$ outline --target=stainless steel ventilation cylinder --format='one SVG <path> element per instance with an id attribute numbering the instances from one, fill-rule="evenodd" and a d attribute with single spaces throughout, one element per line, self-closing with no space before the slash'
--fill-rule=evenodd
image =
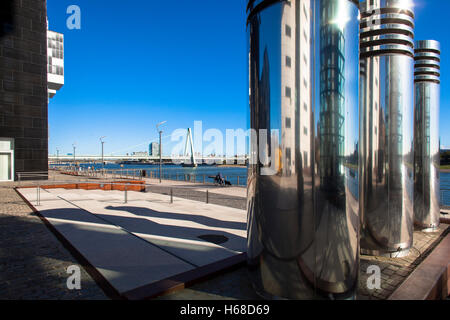
<path id="1" fill-rule="evenodd" d="M 358 101 L 359 79 L 359 10 L 357 1 L 341 0 L 308 0 L 274 1 L 248 1 L 249 66 L 250 94 L 251 161 L 248 178 L 248 243 L 247 252 L 249 272 L 254 286 L 259 294 L 267 298 L 311 299 L 315 298 L 338 299 L 354 297 L 359 267 L 359 198 L 358 146 L 359 132 Z"/>
<path id="2" fill-rule="evenodd" d="M 439 226 L 440 212 L 440 206 L 439 202 L 440 192 L 440 163 L 439 130 L 440 88 L 440 43 L 432 40 L 416 41 L 415 54 L 415 113 L 414 128 L 415 135 L 414 139 L 415 151 L 414 165 L 415 171 L 414 192 L 415 196 L 414 207 L 414 216 L 415 224 L 424 231 L 433 231 Z"/>
<path id="3" fill-rule="evenodd" d="M 360 120 L 361 183 L 360 199 L 361 203 L 361 252 L 365 254 L 398 257 L 408 254 L 409 248 L 413 245 L 414 155 L 413 141 L 414 69 L 414 15 L 412 2 L 407 0 L 369 0 L 360 3 L 361 17 L 360 35 L 361 81 Z"/>

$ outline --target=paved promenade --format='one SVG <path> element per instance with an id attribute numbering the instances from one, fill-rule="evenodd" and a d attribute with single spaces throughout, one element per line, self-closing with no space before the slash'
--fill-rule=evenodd
<path id="1" fill-rule="evenodd" d="M 66 287 L 67 274 L 66 267 L 79 263 L 55 237 L 15 192 L 12 188 L 13 183 L 0 185 L 0 299 L 109 299 L 82 267 L 82 290 L 69 291 Z M 414 232 L 414 246 L 409 256 L 399 259 L 361 256 L 360 281 L 357 299 L 387 299 L 392 293 L 430 253 L 449 231 L 448 225 L 442 225 L 438 233 L 430 233 Z M 247 277 L 246 268 L 242 267 L 234 271 L 224 273 L 180 291 L 159 297 L 158 299 L 257 299 Z M 164 181 L 161 185 L 149 187 L 162 203 L 168 204 L 170 191 L 172 187 L 174 197 L 182 203 L 187 198 L 203 204 L 206 202 L 206 190 L 208 190 L 210 203 L 214 203 L 214 196 L 220 201 L 220 205 L 238 209 L 245 207 L 245 188 L 224 188 L 172 181 Z M 365 284 L 368 276 L 366 272 L 367 267 L 372 264 L 380 266 L 382 277 L 381 290 L 368 290 Z M 51 179 L 71 181 L 75 179 L 87 179 L 51 173 Z M 123 193 L 115 200 L 121 201 Z M 109 222 L 115 226 L 119 223 Z M 160 182 L 155 180 L 147 182 Z"/>
<path id="2" fill-rule="evenodd" d="M 155 193 L 128 192 L 126 199 L 124 191 L 80 190 L 50 189 L 41 191 L 39 205 L 35 205 L 41 214 L 114 288 L 121 295 L 125 295 L 129 291 L 229 258 L 245 251 L 246 245 L 246 212 L 242 210 L 174 197 L 171 203 L 167 196 Z M 37 190 L 33 188 L 22 188 L 18 191 L 31 203 L 37 203 Z"/>

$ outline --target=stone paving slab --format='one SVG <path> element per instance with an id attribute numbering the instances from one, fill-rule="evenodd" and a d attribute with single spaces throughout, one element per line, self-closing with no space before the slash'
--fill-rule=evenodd
<path id="1" fill-rule="evenodd" d="M 120 227 L 110 224 L 94 215 L 60 198 L 56 195 L 42 190 L 42 198 L 41 205 L 37 207 L 41 215 L 46 218 L 61 235 L 65 237 L 90 264 L 120 293 L 125 292 L 140 286 L 150 283 L 193 269 L 193 266 L 125 231 Z M 19 189 L 24 197 L 30 197 L 35 194 L 37 190 L 31 189 Z"/>
<path id="2" fill-rule="evenodd" d="M 141 235 L 148 231 L 147 235 L 158 235 L 188 240 L 199 241 L 199 236 L 212 233 L 218 235 L 225 235 L 229 240 L 220 246 L 239 253 L 246 251 L 246 211 L 174 197 L 172 204 L 168 197 L 159 194 L 136 192 L 128 192 L 128 202 L 124 204 L 124 192 L 118 191 L 105 191 L 95 190 L 96 198 L 102 193 L 106 197 L 115 199 L 118 201 L 91 201 L 86 198 L 91 198 L 92 191 L 76 190 L 51 189 L 47 192 L 69 199 L 75 199 L 70 201 L 92 213 L 99 215 L 106 219 L 116 219 L 115 225 L 129 224 L 130 228 L 125 227 L 128 231 L 140 230 Z"/>
<path id="3" fill-rule="evenodd" d="M 124 192 L 118 191 L 49 189 L 40 191 L 40 205 L 36 207 L 40 212 L 102 275 L 120 293 L 182 273 L 199 266 L 204 266 L 230 257 L 245 251 L 246 241 L 246 215 L 245 211 L 178 198 L 173 198 L 173 203 L 169 203 L 165 195 L 134 192 L 128 192 L 128 203 L 124 204 Z M 198 237 L 206 234 L 224 235 L 229 240 L 223 244 L 213 244 Z M 37 203 L 37 188 L 24 188 L 19 191 L 32 203 Z"/>
<path id="4" fill-rule="evenodd" d="M 174 199 L 174 203 L 169 206 L 166 200 L 163 204 L 162 195 L 150 195 L 143 193 L 129 192 L 129 200 L 128 204 L 123 204 L 122 194 L 113 191 L 122 202 L 99 202 L 86 199 L 82 196 L 88 192 L 81 190 L 67 190 L 53 189 L 48 191 L 67 199 L 77 199 L 70 201 L 78 206 L 115 225 L 120 226 L 133 234 L 146 240 L 196 266 L 203 266 L 245 251 L 245 212 L 241 212 L 235 209 L 197 203 L 182 199 Z M 205 234 L 213 234 L 226 236 L 229 240 L 220 246 L 202 240 L 198 237 Z M 159 202 L 147 201 L 150 197 L 160 199 Z M 99 191 L 107 194 L 111 192 Z M 114 197 L 113 193 L 109 197 Z"/>

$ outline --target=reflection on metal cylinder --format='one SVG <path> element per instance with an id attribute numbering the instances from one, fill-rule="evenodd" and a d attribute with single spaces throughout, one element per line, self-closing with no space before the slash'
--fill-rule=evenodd
<path id="1" fill-rule="evenodd" d="M 414 14 L 411 0 L 369 0 L 360 3 L 361 17 L 360 39 L 361 71 L 360 129 L 361 175 L 361 243 L 361 252 L 366 254 L 399 257 L 407 254 L 413 242 L 413 200 L 414 194 L 413 173 L 413 106 L 414 90 L 413 86 L 414 56 Z"/>
<path id="2" fill-rule="evenodd" d="M 330 0 L 254 1 L 250 0 L 248 4 L 250 103 L 250 128 L 252 129 L 248 186 L 248 245 L 247 252 L 250 275 L 257 292 L 268 298 L 278 297 L 294 299 L 331 298 L 353 298 L 356 289 L 359 265 L 359 189 L 358 154 L 359 126 L 358 107 L 359 73 L 359 11 L 357 1 L 343 0 Z"/>
<path id="3" fill-rule="evenodd" d="M 414 129 L 415 134 L 414 141 L 415 151 L 414 166 L 415 170 L 414 193 L 414 216 L 416 225 L 425 231 L 433 231 L 439 226 L 440 212 L 439 195 L 440 197 L 440 165 L 439 132 L 440 88 L 440 43 L 432 40 L 416 41 L 415 56 L 415 112 Z"/>

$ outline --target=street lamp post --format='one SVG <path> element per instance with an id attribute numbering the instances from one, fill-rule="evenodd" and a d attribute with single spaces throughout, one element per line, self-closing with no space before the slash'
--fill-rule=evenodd
<path id="1" fill-rule="evenodd" d="M 100 136 L 101 148 L 101 154 L 102 168 L 104 168 L 104 145 L 105 141 L 102 140 L 105 138 L 106 138 L 106 136 L 102 136 L 101 138 Z"/>
<path id="2" fill-rule="evenodd" d="M 159 181 L 161 184 L 162 180 L 161 176 L 162 174 L 162 137 L 162 130 L 159 130 L 159 126 L 160 126 L 167 122 L 168 121 L 164 121 L 159 123 L 156 125 L 157 130 L 159 134 Z"/>
<path id="3" fill-rule="evenodd" d="M 75 166 L 76 155 L 75 151 L 76 153 L 76 145 L 74 142 L 73 147 L 73 158 L 74 164 Z"/>
<path id="4" fill-rule="evenodd" d="M 59 164 L 59 150 L 60 149 L 56 148 L 57 156 L 56 163 Z"/>

